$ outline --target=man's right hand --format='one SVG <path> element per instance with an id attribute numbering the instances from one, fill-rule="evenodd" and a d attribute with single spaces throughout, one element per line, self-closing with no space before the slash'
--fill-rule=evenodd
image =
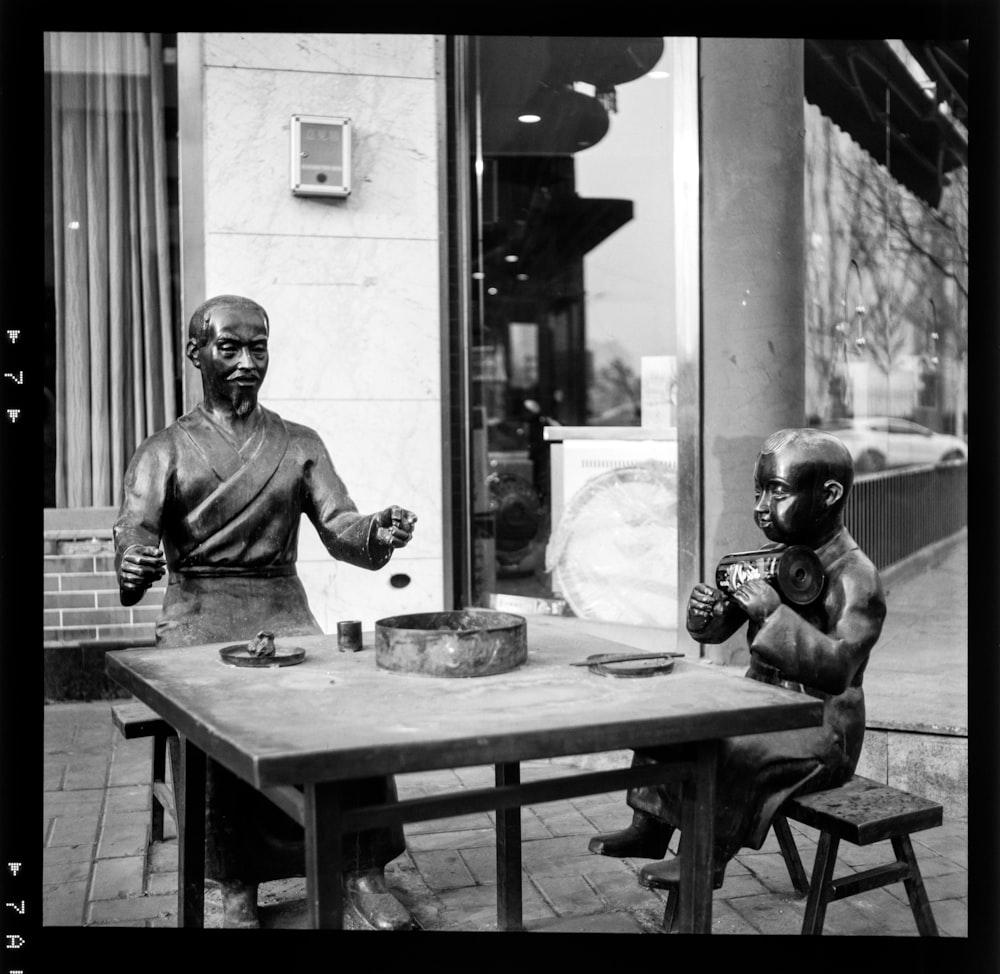
<path id="1" fill-rule="evenodd" d="M 119 587 L 124 590 L 143 592 L 165 574 L 165 557 L 161 549 L 152 546 L 132 545 L 123 553 L 119 569 Z"/>

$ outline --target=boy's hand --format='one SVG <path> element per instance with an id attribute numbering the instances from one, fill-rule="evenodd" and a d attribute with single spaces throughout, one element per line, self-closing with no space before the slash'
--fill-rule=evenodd
<path id="1" fill-rule="evenodd" d="M 689 628 L 696 631 L 705 628 L 709 623 L 713 616 L 721 616 L 724 610 L 726 597 L 721 591 L 703 583 L 697 583 L 693 589 L 687 606 L 688 624 Z"/>
<path id="2" fill-rule="evenodd" d="M 774 588 L 762 579 L 757 578 L 749 580 L 733 592 L 732 598 L 746 613 L 753 620 L 759 624 L 763 624 L 767 617 L 780 606 L 781 600 Z"/>

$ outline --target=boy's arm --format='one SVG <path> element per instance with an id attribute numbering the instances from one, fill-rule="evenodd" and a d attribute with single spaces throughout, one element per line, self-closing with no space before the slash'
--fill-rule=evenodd
<path id="1" fill-rule="evenodd" d="M 846 690 L 867 661 L 870 650 L 880 634 L 885 614 L 885 602 L 877 574 L 871 566 L 855 565 L 827 578 L 827 590 L 823 597 L 828 623 L 821 631 L 786 604 L 781 604 L 767 616 L 750 645 L 750 651 L 758 654 L 763 661 L 778 668 L 790 679 L 832 694 L 840 694 Z"/>
<path id="2" fill-rule="evenodd" d="M 747 616 L 740 607 L 727 598 L 722 592 L 703 583 L 699 583 L 694 588 L 689 599 L 687 611 L 687 629 L 692 638 L 701 643 L 721 643 L 734 634 L 747 620 Z"/>

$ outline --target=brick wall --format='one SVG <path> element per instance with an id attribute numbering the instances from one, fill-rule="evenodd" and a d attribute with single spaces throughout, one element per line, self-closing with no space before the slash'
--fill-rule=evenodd
<path id="1" fill-rule="evenodd" d="M 114 570 L 114 556 L 111 528 L 117 512 L 112 508 L 93 508 L 82 510 L 49 509 L 45 511 L 44 540 L 44 571 L 43 638 L 45 643 L 112 641 L 119 644 L 130 639 L 140 644 L 152 642 L 154 626 L 164 594 L 166 578 L 160 580 L 135 607 L 121 606 Z"/>

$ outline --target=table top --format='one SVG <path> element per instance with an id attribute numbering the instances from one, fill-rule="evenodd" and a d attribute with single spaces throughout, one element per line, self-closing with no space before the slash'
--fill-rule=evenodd
<path id="1" fill-rule="evenodd" d="M 528 661 L 509 673 L 473 678 L 432 677 L 377 668 L 373 633 L 364 633 L 361 653 L 340 653 L 334 636 L 276 638 L 278 650 L 305 649 L 305 661 L 294 666 L 259 668 L 236 667 L 221 661 L 222 643 L 186 648 L 137 648 L 106 653 L 108 674 L 157 712 L 184 737 L 258 788 L 570 755 L 701 740 L 818 725 L 822 720 L 822 702 L 812 697 L 713 671 L 709 666 L 678 659 L 670 674 L 639 678 L 604 677 L 570 664 L 597 653 L 634 652 L 633 648 L 577 631 L 556 618 L 527 618 Z"/>

